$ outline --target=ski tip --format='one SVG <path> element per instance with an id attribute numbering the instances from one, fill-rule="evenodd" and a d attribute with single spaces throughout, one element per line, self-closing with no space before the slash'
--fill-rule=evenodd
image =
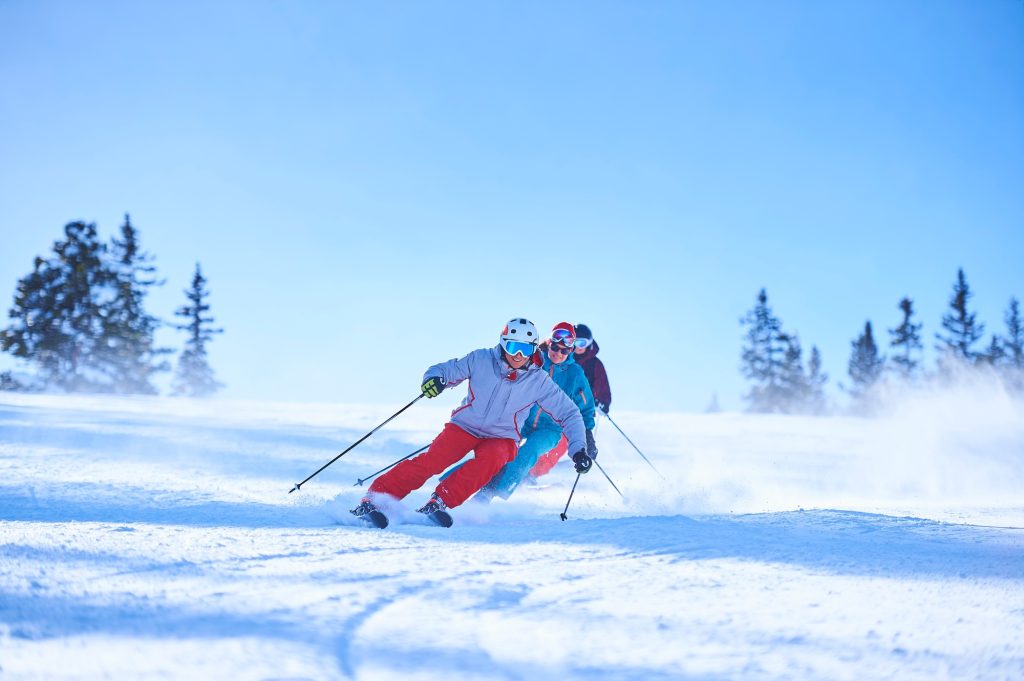
<path id="1" fill-rule="evenodd" d="M 453 526 L 453 520 L 450 514 L 444 511 L 438 511 L 427 515 L 430 521 L 436 525 L 447 528 Z"/>
<path id="2" fill-rule="evenodd" d="M 359 517 L 363 520 L 378 529 L 385 529 L 389 523 L 388 519 L 382 512 L 375 510 Z"/>

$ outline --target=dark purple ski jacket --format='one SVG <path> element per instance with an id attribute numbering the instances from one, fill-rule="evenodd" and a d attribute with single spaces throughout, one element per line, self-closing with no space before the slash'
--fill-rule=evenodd
<path id="1" fill-rule="evenodd" d="M 604 407 L 605 413 L 609 411 L 612 396 L 606 371 L 602 361 L 596 357 L 600 348 L 595 340 L 584 353 L 575 355 L 575 360 L 582 368 L 591 388 L 595 400 Z"/>

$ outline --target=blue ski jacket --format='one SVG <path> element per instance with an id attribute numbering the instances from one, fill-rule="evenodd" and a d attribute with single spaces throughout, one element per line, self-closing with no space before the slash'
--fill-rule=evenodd
<path id="1" fill-rule="evenodd" d="M 482 438 L 506 438 L 520 441 L 532 407 L 537 405 L 553 418 L 565 432 L 571 453 L 586 449 L 584 420 L 577 406 L 543 369 L 537 355 L 521 369 L 512 370 L 504 360 L 500 345 L 493 348 L 476 350 L 463 357 L 431 366 L 425 373 L 423 379 L 438 376 L 443 378 L 447 387 L 455 386 L 465 380 L 469 383 L 467 396 L 460 407 L 452 412 L 451 422 L 473 435 Z M 591 407 L 590 423 L 593 427 L 593 411 Z"/>
<path id="2" fill-rule="evenodd" d="M 579 409 L 586 430 L 592 430 L 595 426 L 595 403 L 591 388 L 582 368 L 576 362 L 571 353 L 566 360 L 558 364 L 553 363 L 548 356 L 546 344 L 542 344 L 540 348 L 543 359 L 542 369 L 573 401 Z M 531 410 L 523 435 L 527 436 L 535 430 L 546 429 L 560 429 L 559 425 L 541 407 L 535 407 Z M 579 450 L 571 448 L 567 451 L 574 452 Z"/>

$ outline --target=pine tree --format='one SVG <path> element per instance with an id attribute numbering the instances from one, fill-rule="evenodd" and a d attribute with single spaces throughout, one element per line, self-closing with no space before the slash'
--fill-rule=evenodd
<path id="1" fill-rule="evenodd" d="M 102 351 L 102 360 L 113 390 L 119 393 L 157 394 L 150 380 L 156 373 L 169 370 L 169 364 L 159 358 L 172 351 L 156 347 L 154 335 L 162 322 L 144 310 L 144 300 L 150 287 L 163 285 L 155 276 L 156 268 L 151 264 L 154 258 L 141 250 L 137 232 L 126 213 L 124 223 L 121 227 L 121 239 L 114 237 L 111 242 L 109 267 L 114 291 L 110 302 L 105 305 Z"/>
<path id="2" fill-rule="evenodd" d="M 103 262 L 105 248 L 98 239 L 95 225 L 79 221 L 66 224 L 65 238 L 53 244 L 54 257 L 46 260 L 37 256 L 32 272 L 18 282 L 14 303 L 8 314 L 14 322 L 0 334 L 0 349 L 37 366 L 41 387 L 74 391 L 107 392 L 110 388 L 97 364 L 97 351 L 102 339 L 104 287 L 110 282 L 109 273 Z"/>
<path id="3" fill-rule="evenodd" d="M 798 336 L 780 332 L 779 339 L 785 348 L 781 370 L 781 386 L 780 409 L 786 413 L 800 413 L 804 411 L 810 392 L 809 382 L 802 363 L 802 349 Z"/>
<path id="4" fill-rule="evenodd" d="M 812 346 L 811 355 L 808 362 L 807 391 L 805 406 L 805 412 L 814 415 L 823 415 L 828 409 L 827 400 L 824 392 L 824 388 L 829 376 L 822 371 L 822 362 L 819 350 L 816 346 Z"/>
<path id="5" fill-rule="evenodd" d="M 741 324 L 747 326 L 746 343 L 742 349 L 742 359 L 741 370 L 744 376 L 753 383 L 749 392 L 745 397 L 749 404 L 750 412 L 768 412 L 779 411 L 784 405 L 783 373 L 782 369 L 787 346 L 781 339 L 781 321 L 774 316 L 768 304 L 766 290 L 761 288 L 755 307 L 741 320 Z"/>
<path id="6" fill-rule="evenodd" d="M 889 330 L 891 338 L 890 346 L 895 349 L 891 360 L 896 367 L 897 371 L 904 380 L 912 380 L 916 374 L 920 363 L 914 356 L 916 352 L 921 351 L 923 347 L 920 334 L 923 324 L 913 322 L 913 303 L 909 297 L 904 297 L 899 304 L 899 308 L 903 313 L 903 320 L 897 328 Z"/>
<path id="7" fill-rule="evenodd" d="M 852 349 L 851 355 L 848 365 L 848 373 L 852 380 L 851 394 L 858 400 L 862 400 L 873 385 L 878 381 L 882 374 L 885 358 L 879 355 L 878 349 L 874 339 L 871 321 L 865 323 L 864 331 L 856 340 L 851 343 Z"/>
<path id="8" fill-rule="evenodd" d="M 958 276 L 950 303 L 951 311 L 942 317 L 942 327 L 947 331 L 948 335 L 936 334 L 936 338 L 942 342 L 935 349 L 960 360 L 973 363 L 977 357 L 977 353 L 971 348 L 984 334 L 984 325 L 975 321 L 975 314 L 968 311 L 968 301 L 972 296 L 962 268 L 958 270 Z"/>
<path id="9" fill-rule="evenodd" d="M 976 358 L 976 362 L 994 367 L 1000 367 L 1003 363 L 1006 356 L 1003 343 L 1001 339 L 993 333 L 988 349 L 978 354 Z"/>
<path id="10" fill-rule="evenodd" d="M 1024 327 L 1021 320 L 1019 304 L 1016 298 L 1011 298 L 1009 306 L 1004 317 L 1006 325 L 1006 337 L 1003 342 L 1002 369 L 1010 386 L 1019 391 L 1024 392 Z"/>
<path id="11" fill-rule="evenodd" d="M 1012 297 L 1004 317 L 1007 329 L 1007 333 L 1004 345 L 1006 363 L 1009 367 L 1018 371 L 1024 371 L 1024 325 L 1022 325 L 1018 300 Z"/>
<path id="12" fill-rule="evenodd" d="M 202 276 L 200 264 L 197 263 L 191 287 L 185 291 L 189 304 L 180 307 L 174 314 L 189 321 L 176 327 L 188 332 L 188 339 L 178 361 L 173 387 L 174 394 L 195 397 L 204 397 L 212 394 L 222 386 L 215 378 L 207 359 L 206 344 L 211 340 L 213 335 L 222 333 L 223 329 L 211 328 L 215 318 L 204 316 L 211 308 L 204 300 L 210 293 L 205 289 L 206 279 Z"/>

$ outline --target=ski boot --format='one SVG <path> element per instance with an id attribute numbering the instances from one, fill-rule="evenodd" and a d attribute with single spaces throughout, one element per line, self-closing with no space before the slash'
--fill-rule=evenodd
<path id="1" fill-rule="evenodd" d="M 425 514 L 430 521 L 435 524 L 442 527 L 451 527 L 453 523 L 453 519 L 447 512 L 445 503 L 434 493 L 426 505 L 416 511 Z"/>
<path id="2" fill-rule="evenodd" d="M 349 511 L 358 518 L 371 524 L 376 528 L 383 529 L 388 526 L 388 519 L 372 502 L 369 498 L 363 498 L 360 504 L 356 508 Z"/>

